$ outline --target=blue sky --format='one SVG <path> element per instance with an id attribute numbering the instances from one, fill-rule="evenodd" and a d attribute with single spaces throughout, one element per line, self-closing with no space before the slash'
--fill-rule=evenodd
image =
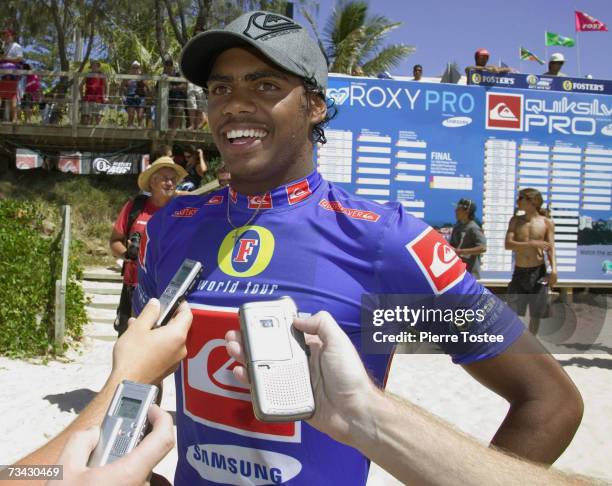
<path id="1" fill-rule="evenodd" d="M 418 50 L 390 72 L 397 75 L 411 75 L 413 64 L 423 64 L 425 76 L 440 76 L 448 61 L 456 61 L 462 68 L 473 63 L 473 52 L 480 47 L 486 47 L 491 53 L 490 62 L 498 63 L 500 59 L 512 67 L 521 68 L 522 72 L 543 73 L 546 69 L 535 62 L 519 61 L 518 51 L 520 46 L 526 47 L 541 58 L 545 57 L 544 34 L 545 30 L 576 38 L 574 23 L 574 10 L 581 10 L 607 24 L 611 32 L 581 32 L 578 39 L 582 75 L 591 74 L 597 79 L 612 79 L 612 0 L 430 0 L 412 1 L 390 0 L 370 0 L 371 13 L 384 15 L 391 20 L 404 22 L 388 36 L 389 43 L 403 43 L 415 46 Z M 562 71 L 571 76 L 578 76 L 577 48 L 548 47 L 548 56 L 554 52 L 562 52 L 567 59 Z M 318 23 L 321 32 L 335 4 L 333 0 L 320 0 Z"/>

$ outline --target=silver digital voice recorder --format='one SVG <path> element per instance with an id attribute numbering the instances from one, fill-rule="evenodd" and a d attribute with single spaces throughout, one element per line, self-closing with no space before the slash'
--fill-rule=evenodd
<path id="1" fill-rule="evenodd" d="M 159 299 L 160 303 L 160 314 L 155 327 L 166 325 L 188 293 L 192 290 L 202 270 L 202 263 L 189 259 L 185 259 L 181 266 L 177 271 Z"/>
<path id="2" fill-rule="evenodd" d="M 114 462 L 130 452 L 138 445 L 144 436 L 148 423 L 147 415 L 149 408 L 154 402 L 158 393 L 158 388 L 153 385 L 147 385 L 125 380 L 118 385 L 102 424 L 100 438 L 96 447 L 91 453 L 88 463 L 88 467 L 97 467 Z"/>

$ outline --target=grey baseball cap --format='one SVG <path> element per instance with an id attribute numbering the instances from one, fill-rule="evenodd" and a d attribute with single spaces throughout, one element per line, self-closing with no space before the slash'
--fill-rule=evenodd
<path id="1" fill-rule="evenodd" d="M 471 213 L 475 213 L 477 206 L 475 202 L 473 200 L 465 198 L 461 198 L 455 205 L 455 207 L 464 209 Z"/>
<path id="2" fill-rule="evenodd" d="M 204 87 L 209 77 L 214 62 L 218 55 L 229 48 L 250 46 L 256 49 L 270 61 L 285 70 L 302 78 L 315 80 L 316 86 L 324 90 L 327 88 L 328 71 L 326 59 L 317 42 L 313 39 L 305 28 L 290 18 L 274 13 L 262 11 L 244 13 L 222 29 L 215 29 L 204 32 L 192 38 L 184 47 L 181 56 L 180 66 L 184 77 L 194 84 Z"/>

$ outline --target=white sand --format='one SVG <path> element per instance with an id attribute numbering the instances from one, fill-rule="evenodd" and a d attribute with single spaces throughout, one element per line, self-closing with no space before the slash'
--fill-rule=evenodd
<path id="1" fill-rule="evenodd" d="M 42 444 L 69 424 L 102 385 L 110 369 L 113 341 L 101 337 L 114 334 L 110 325 L 89 325 L 86 331 L 87 337 L 79 352 L 70 352 L 69 360 L 50 362 L 47 366 L 0 358 L 0 437 L 0 464 L 11 463 Z M 431 355 L 397 355 L 394 361 L 389 380 L 389 389 L 453 423 L 459 428 L 483 441 L 490 439 L 506 412 L 507 407 L 504 401 L 474 381 L 459 367 L 453 365 L 447 357 Z M 558 357 L 582 393 L 585 403 L 585 414 L 583 422 L 573 442 L 556 464 L 560 469 L 600 477 L 612 483 L 612 358 L 610 354 L 600 355 L 563 355 Z M 176 454 L 173 450 L 155 470 L 172 480 Z M 163 407 L 168 410 L 175 411 L 173 379 L 165 380 Z M 397 484 L 394 480 L 378 469 L 373 469 L 369 485 Z"/>

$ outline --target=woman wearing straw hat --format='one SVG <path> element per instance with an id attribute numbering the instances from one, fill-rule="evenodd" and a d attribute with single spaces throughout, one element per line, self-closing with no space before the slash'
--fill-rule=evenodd
<path id="1" fill-rule="evenodd" d="M 142 191 L 150 193 L 150 196 L 143 194 L 127 201 L 122 208 L 114 225 L 110 239 L 110 246 L 113 256 L 123 258 L 123 288 L 115 322 L 115 328 L 120 335 L 127 329 L 127 321 L 132 314 L 131 302 L 133 290 L 137 284 L 137 266 L 136 262 L 141 238 L 147 223 L 154 213 L 167 204 L 175 196 L 177 184 L 187 175 L 186 171 L 169 157 L 160 157 L 138 176 L 138 186 Z"/>

